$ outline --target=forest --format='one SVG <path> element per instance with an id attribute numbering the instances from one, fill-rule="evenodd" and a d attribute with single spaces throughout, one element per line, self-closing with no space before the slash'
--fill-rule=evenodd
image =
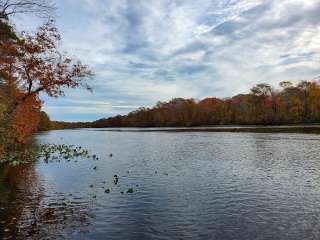
<path id="1" fill-rule="evenodd" d="M 250 89 L 250 93 L 237 95 L 230 98 L 222 99 L 211 97 L 198 101 L 191 99 L 175 98 L 168 102 L 159 102 L 152 108 L 141 108 L 126 115 L 122 116 L 120 115 L 113 117 L 102 119 L 89 123 L 74 123 L 54 122 L 52 127 L 57 129 L 68 128 L 93 127 L 93 128 L 114 127 L 173 127 L 182 126 L 186 127 L 195 126 L 226 125 L 230 124 L 247 125 L 272 125 L 295 124 L 307 124 L 320 122 L 320 85 L 318 79 L 310 81 L 301 81 L 295 85 L 288 81 L 284 81 L 280 82 L 278 90 L 266 83 L 258 84 Z"/>

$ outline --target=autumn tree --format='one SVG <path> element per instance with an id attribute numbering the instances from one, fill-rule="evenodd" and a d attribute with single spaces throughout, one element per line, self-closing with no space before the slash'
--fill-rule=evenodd
<path id="1" fill-rule="evenodd" d="M 24 143 L 28 136 L 34 132 L 37 128 L 39 120 L 39 115 L 42 103 L 39 97 L 40 93 L 46 94 L 51 97 L 58 97 L 64 95 L 65 88 L 76 88 L 82 86 L 91 91 L 91 89 L 84 80 L 91 75 L 87 66 L 75 61 L 61 53 L 57 47 L 61 37 L 53 21 L 49 21 L 38 29 L 37 33 L 33 35 L 23 32 L 16 39 L 9 41 L 0 41 L 0 48 L 3 54 L 0 57 L 0 75 L 2 78 L 3 85 L 10 89 L 10 97 L 14 103 L 5 111 L 9 117 L 8 121 L 9 125 L 8 128 L 12 128 L 15 133 L 15 138 L 18 143 Z"/>
<path id="2" fill-rule="evenodd" d="M 303 104 L 303 117 L 304 121 L 309 121 L 308 117 L 310 112 L 310 108 L 309 99 L 310 90 L 312 83 L 308 81 L 300 81 L 297 87 L 300 91 L 300 98 Z"/>
<path id="3" fill-rule="evenodd" d="M 4 59 L 0 59 L 1 62 L 0 71 L 7 79 L 11 78 L 22 93 L 18 101 L 24 101 L 30 97 L 34 96 L 38 96 L 41 91 L 52 97 L 56 97 L 64 95 L 64 88 L 75 88 L 83 85 L 86 89 L 90 90 L 90 87 L 84 83 L 83 79 L 91 75 L 91 74 L 87 66 L 83 65 L 79 62 L 74 62 L 72 59 L 65 56 L 58 50 L 58 43 L 61 38 L 57 30 L 54 26 L 52 20 L 50 22 L 40 27 L 35 36 L 30 35 L 24 32 L 15 43 L 4 43 L 2 47 L 5 48 L 14 53 L 12 56 Z"/>
<path id="4" fill-rule="evenodd" d="M 261 83 L 251 88 L 252 103 L 254 107 L 255 116 L 255 121 L 260 123 L 264 123 L 265 122 L 270 121 L 270 119 L 267 119 L 269 115 L 267 104 L 268 99 L 271 94 L 271 87 L 269 84 Z"/>
<path id="5" fill-rule="evenodd" d="M 288 81 L 281 81 L 279 84 L 280 87 L 284 89 L 287 89 L 292 87 L 293 86 L 292 82 Z"/>
<path id="6" fill-rule="evenodd" d="M 197 122 L 202 124 L 204 125 L 217 124 L 221 124 L 224 122 L 225 116 L 224 116 L 226 112 L 225 109 L 226 105 L 224 101 L 220 99 L 216 98 L 206 98 L 202 100 L 197 104 L 198 111 Z"/>
<path id="7" fill-rule="evenodd" d="M 47 113 L 43 111 L 41 111 L 39 115 L 39 121 L 38 125 L 37 130 L 42 131 L 47 131 L 51 129 L 51 121 Z"/>

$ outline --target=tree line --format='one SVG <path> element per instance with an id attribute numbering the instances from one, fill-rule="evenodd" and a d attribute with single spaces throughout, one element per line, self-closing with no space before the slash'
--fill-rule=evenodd
<path id="1" fill-rule="evenodd" d="M 248 94 L 240 94 L 229 98 L 221 99 L 213 97 L 198 101 L 191 99 L 175 98 L 167 102 L 158 102 L 153 108 L 140 108 L 126 115 L 119 115 L 112 117 L 101 119 L 90 123 L 82 122 L 74 123 L 54 122 L 53 128 L 72 128 L 91 127 L 95 128 L 110 127 L 176 127 L 181 126 L 185 127 L 198 126 L 220 125 L 224 124 L 261 125 L 303 124 L 316 123 L 320 123 L 320 83 L 315 79 L 311 81 L 301 81 L 295 85 L 288 81 L 284 81 L 280 82 L 280 88 L 276 89 L 265 83 L 258 84 L 252 88 Z"/>

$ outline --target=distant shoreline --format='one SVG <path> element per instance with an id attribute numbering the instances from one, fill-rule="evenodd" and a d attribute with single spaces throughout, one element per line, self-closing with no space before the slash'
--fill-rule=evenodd
<path id="1" fill-rule="evenodd" d="M 265 133 L 309 133 L 320 134 L 320 125 L 276 125 L 254 126 L 239 125 L 235 126 L 233 125 L 227 126 L 229 125 L 223 126 L 216 126 L 194 127 L 152 127 L 148 128 L 144 127 L 130 127 L 108 128 L 86 128 L 95 131 L 123 132 L 242 132 Z"/>

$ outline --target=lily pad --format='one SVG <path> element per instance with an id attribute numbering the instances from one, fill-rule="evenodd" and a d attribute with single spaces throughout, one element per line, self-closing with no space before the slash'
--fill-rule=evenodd
<path id="1" fill-rule="evenodd" d="M 133 188 L 129 188 L 127 191 L 127 193 L 133 193 L 134 191 L 134 189 Z"/>

